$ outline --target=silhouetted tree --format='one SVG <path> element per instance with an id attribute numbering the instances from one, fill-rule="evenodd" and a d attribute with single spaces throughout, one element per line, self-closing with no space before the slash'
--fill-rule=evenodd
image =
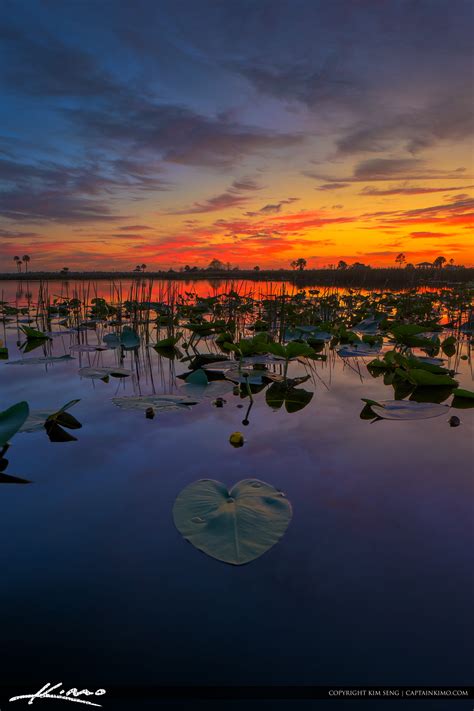
<path id="1" fill-rule="evenodd" d="M 258 272 L 259 270 L 260 272 L 260 268 L 258 265 L 254 267 L 254 271 Z"/>
<path id="2" fill-rule="evenodd" d="M 348 266 L 346 262 L 344 260 L 340 260 L 338 263 L 337 268 L 339 270 L 346 270 Z"/>
<path id="3" fill-rule="evenodd" d="M 208 268 L 212 270 L 223 270 L 225 267 L 224 263 L 219 260 L 219 259 L 213 258 L 209 264 Z M 227 266 L 230 267 L 230 265 Z"/>
<path id="4" fill-rule="evenodd" d="M 436 269 L 437 268 L 441 269 L 446 262 L 446 258 L 443 256 L 439 256 L 434 260 L 433 265 Z"/>
<path id="5" fill-rule="evenodd" d="M 25 271 L 28 272 L 28 264 L 30 261 L 30 256 L 28 255 L 24 255 L 22 258 L 23 261 L 25 265 Z"/>
<path id="6" fill-rule="evenodd" d="M 404 253 L 399 253 L 395 259 L 395 261 L 401 269 L 402 265 L 406 262 L 406 257 Z"/>
<path id="7" fill-rule="evenodd" d="M 303 258 L 299 258 L 291 262 L 291 267 L 296 270 L 297 269 L 301 271 L 305 268 L 307 263 L 305 259 Z"/>

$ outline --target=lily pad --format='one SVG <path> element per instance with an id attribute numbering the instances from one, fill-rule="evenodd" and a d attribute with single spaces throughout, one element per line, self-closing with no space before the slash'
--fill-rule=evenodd
<path id="1" fill-rule="evenodd" d="M 386 401 L 376 404 L 370 404 L 372 411 L 378 416 L 384 419 L 399 420 L 417 420 L 437 417 L 447 413 L 449 408 L 445 405 L 434 403 L 399 400 L 401 401 L 394 400 L 390 401 Z"/>
<path id="2" fill-rule="evenodd" d="M 81 427 L 80 423 L 66 411 L 79 402 L 78 398 L 67 403 L 57 411 L 45 410 L 30 410 L 28 417 L 19 430 L 19 432 L 32 433 L 43 429 L 48 420 L 54 420 L 67 427 L 72 429 L 76 429 Z"/>
<path id="3" fill-rule="evenodd" d="M 292 387 L 284 383 L 276 383 L 271 385 L 266 392 L 266 402 L 268 406 L 275 410 L 280 409 L 284 403 L 286 411 L 290 414 L 298 411 L 307 406 L 313 397 L 314 393 L 301 388 Z"/>
<path id="4" fill-rule="evenodd" d="M 452 407 L 462 409 L 468 409 L 474 407 L 474 392 L 462 388 L 458 388 L 453 391 L 454 396 L 451 405 Z"/>
<path id="5" fill-rule="evenodd" d="M 0 446 L 2 447 L 7 444 L 14 434 L 18 432 L 26 420 L 29 414 L 29 407 L 27 401 L 23 401 L 16 404 L 4 411 L 0 413 Z"/>
<path id="6" fill-rule="evenodd" d="M 198 369 L 191 372 L 186 378 L 186 383 L 191 385 L 202 386 L 204 387 L 208 385 L 209 381 L 207 376 L 203 369 Z"/>
<path id="7" fill-rule="evenodd" d="M 157 341 L 152 347 L 159 349 L 168 348 L 173 348 L 179 341 L 183 333 L 179 333 L 175 336 L 171 336 Z"/>
<path id="8" fill-rule="evenodd" d="M 76 352 L 88 352 L 101 351 L 108 350 L 106 346 L 86 344 L 76 344 L 71 346 L 70 345 L 70 350 Z"/>
<path id="9" fill-rule="evenodd" d="M 112 402 L 119 407 L 123 409 L 145 411 L 150 407 L 160 412 L 176 410 L 190 409 L 190 406 L 197 404 L 198 401 L 194 398 L 180 395 L 149 395 L 151 396 L 127 397 L 118 397 L 112 398 Z"/>
<path id="10" fill-rule="evenodd" d="M 103 340 L 109 348 L 114 349 L 122 346 L 125 350 L 137 348 L 140 344 L 140 339 L 137 333 L 129 326 L 124 326 L 120 334 L 111 333 L 104 336 Z"/>
<path id="11" fill-rule="evenodd" d="M 274 379 L 271 373 L 265 369 L 245 368 L 237 369 L 239 368 L 230 369 L 225 372 L 226 379 L 235 383 L 254 385 L 260 385 Z"/>
<path id="12" fill-rule="evenodd" d="M 291 505 L 282 493 L 269 484 L 255 479 L 246 479 L 239 482 L 229 491 L 225 485 L 215 480 L 205 479 L 193 483 L 184 488 L 176 498 L 173 508 L 173 519 L 176 527 L 183 537 L 199 550 L 220 561 L 234 565 L 241 565 L 257 559 L 275 545 L 285 533 L 292 517 Z"/>
<path id="13" fill-rule="evenodd" d="M 361 333 L 368 334 L 375 334 L 378 330 L 380 322 L 384 319 L 385 316 L 379 314 L 378 316 L 374 317 L 375 316 L 369 317 L 352 327 L 353 330 Z"/>
<path id="14" fill-rule="evenodd" d="M 42 340 L 46 340 L 50 338 L 47 333 L 42 332 L 27 326 L 23 325 L 24 326 L 20 326 L 20 330 L 22 330 L 28 340 L 34 340 L 38 339 Z"/>
<path id="15" fill-rule="evenodd" d="M 410 369 L 408 372 L 408 377 L 410 381 L 419 386 L 457 386 L 458 382 L 449 376 L 448 375 L 432 373 L 424 369 Z"/>
<path id="16" fill-rule="evenodd" d="M 122 378 L 134 375 L 134 371 L 119 367 L 110 366 L 108 367 L 82 367 L 78 372 L 81 377 L 93 379 L 104 379 L 109 377 Z"/>
<path id="17" fill-rule="evenodd" d="M 200 401 L 202 397 L 214 399 L 225 395 L 231 391 L 234 385 L 230 381 L 224 380 L 220 380 L 218 381 L 212 381 L 205 385 L 194 384 L 186 382 L 180 389 L 185 395 L 196 401 Z"/>
<path id="18" fill-rule="evenodd" d="M 454 390 L 453 394 L 454 396 L 459 398 L 468 399 L 474 401 L 474 392 L 472 391 L 467 390 L 467 389 L 458 388 Z"/>
<path id="19" fill-rule="evenodd" d="M 8 362 L 6 365 L 36 365 L 54 363 L 67 361 L 75 359 L 69 355 L 64 355 L 62 356 L 49 356 L 41 357 L 25 358 Z"/>
<path id="20" fill-rule="evenodd" d="M 381 345 L 371 345 L 364 343 L 356 344 L 344 345 L 338 348 L 337 351 L 338 355 L 344 358 L 353 357 L 369 357 L 379 353 L 381 349 Z"/>

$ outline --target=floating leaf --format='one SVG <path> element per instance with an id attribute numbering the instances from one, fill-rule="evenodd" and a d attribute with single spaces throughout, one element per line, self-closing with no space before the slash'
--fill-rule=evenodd
<path id="1" fill-rule="evenodd" d="M 48 340 L 50 337 L 46 333 L 42 332 L 27 326 L 22 325 L 24 326 L 20 326 L 20 330 L 24 333 L 28 340 L 37 340 L 35 339 Z"/>
<path id="2" fill-rule="evenodd" d="M 123 409 L 145 411 L 150 407 L 159 412 L 188 409 L 193 405 L 197 404 L 198 401 L 194 398 L 180 395 L 150 395 L 152 396 L 128 397 L 118 397 L 112 398 L 112 402 Z"/>
<path id="3" fill-rule="evenodd" d="M 194 384 L 186 382 L 180 389 L 185 395 L 198 402 L 203 397 L 212 399 L 223 396 L 231 391 L 233 386 L 230 381 L 222 380 L 217 381 L 212 381 L 205 385 Z"/>
<path id="4" fill-rule="evenodd" d="M 267 389 L 265 396 L 267 405 L 275 410 L 280 409 L 284 403 L 286 411 L 291 414 L 300 410 L 307 406 L 313 397 L 314 393 L 300 388 L 299 389 L 287 384 L 275 382 Z"/>
<path id="5" fill-rule="evenodd" d="M 451 404 L 452 407 L 460 409 L 468 409 L 474 407 L 474 392 L 464 389 L 458 388 L 453 391 L 454 398 Z"/>
<path id="6" fill-rule="evenodd" d="M 417 385 L 424 386 L 455 386 L 459 383 L 448 375 L 432 373 L 424 369 L 410 369 L 408 372 L 408 377 L 410 381 Z"/>
<path id="7" fill-rule="evenodd" d="M 6 365 L 37 365 L 61 362 L 73 360 L 75 359 L 69 355 L 64 355 L 62 356 L 49 356 L 33 358 L 25 358 L 13 361 L 9 361 Z"/>
<path id="8" fill-rule="evenodd" d="M 444 353 L 449 357 L 455 355 L 456 351 L 456 338 L 453 336 L 448 336 L 441 344 L 441 348 Z"/>
<path id="9" fill-rule="evenodd" d="M 16 404 L 4 411 L 0 413 L 0 446 L 2 447 L 7 444 L 14 434 L 18 432 L 26 420 L 29 414 L 29 407 L 27 402 L 23 401 Z"/>
<path id="10" fill-rule="evenodd" d="M 370 334 L 372 335 L 376 333 L 379 327 L 379 324 L 385 319 L 385 314 L 377 314 L 379 315 L 369 317 L 357 324 L 352 327 L 355 331 L 366 334 Z"/>
<path id="11" fill-rule="evenodd" d="M 370 404 L 371 409 L 375 414 L 384 419 L 399 420 L 415 420 L 432 418 L 446 414 L 449 408 L 445 405 L 440 404 L 401 400 L 401 401 L 394 400 L 392 401 L 386 401 L 376 404 Z"/>
<path id="12" fill-rule="evenodd" d="M 269 484 L 255 479 L 246 479 L 237 483 L 229 492 L 223 483 L 213 480 L 200 480 L 185 487 L 176 498 L 173 508 L 173 519 L 176 527 L 183 537 L 199 550 L 220 561 L 234 565 L 241 565 L 255 560 L 275 545 L 285 533 L 292 517 L 292 508 L 285 496 Z"/>
<path id="13" fill-rule="evenodd" d="M 111 333 L 104 336 L 103 340 L 109 348 L 115 349 L 121 346 L 127 350 L 137 348 L 140 344 L 140 339 L 137 333 L 133 329 L 128 326 L 124 326 L 120 334 Z"/>
<path id="14" fill-rule="evenodd" d="M 459 398 L 473 400 L 474 402 L 474 392 L 472 391 L 467 390 L 467 389 L 458 388 L 454 390 L 453 394 L 454 396 Z"/>
<path id="15" fill-rule="evenodd" d="M 239 383 L 243 384 L 247 383 L 250 385 L 260 385 L 273 379 L 273 377 L 271 373 L 265 369 L 251 368 L 239 368 L 230 369 L 225 372 L 225 378 L 235 383 Z"/>
<path id="16" fill-rule="evenodd" d="M 186 383 L 193 385 L 207 386 L 209 382 L 206 374 L 203 369 L 198 369 L 191 372 L 185 379 Z"/>
<path id="17" fill-rule="evenodd" d="M 372 345 L 365 343 L 355 343 L 353 344 L 340 346 L 337 350 L 338 355 L 344 358 L 353 357 L 365 357 L 372 356 L 380 352 L 382 346 L 378 345 Z"/>
<path id="18" fill-rule="evenodd" d="M 176 334 L 176 336 L 172 336 L 159 340 L 152 346 L 157 349 L 168 348 L 173 348 L 177 344 L 183 334 L 181 332 Z"/>
<path id="19" fill-rule="evenodd" d="M 82 367 L 78 372 L 81 377 L 93 379 L 100 379 L 102 380 L 109 377 L 122 378 L 133 376 L 134 372 L 131 370 L 119 367 L 111 366 L 106 367 Z"/>
<path id="20" fill-rule="evenodd" d="M 80 428 L 81 424 L 72 416 L 66 411 L 79 402 L 79 399 L 75 399 L 62 406 L 59 410 L 52 412 L 49 410 L 30 410 L 28 417 L 21 427 L 19 432 L 31 433 L 43 429 L 47 420 L 55 419 L 59 424 L 72 429 Z"/>
<path id="21" fill-rule="evenodd" d="M 446 400 L 453 393 L 453 386 L 417 386 L 411 394 L 409 399 L 415 401 L 419 402 L 440 403 Z"/>
<path id="22" fill-rule="evenodd" d="M 84 344 L 76 344 L 71 346 L 70 345 L 70 350 L 76 352 L 90 352 L 108 350 L 105 346 L 98 345 Z"/>

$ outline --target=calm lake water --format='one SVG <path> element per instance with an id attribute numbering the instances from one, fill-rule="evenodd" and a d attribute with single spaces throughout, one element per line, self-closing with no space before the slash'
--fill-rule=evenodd
<path id="1" fill-rule="evenodd" d="M 344 359 L 328 349 L 326 361 L 313 363 L 310 380 L 301 387 L 314 393 L 310 403 L 300 411 L 273 410 L 265 401 L 265 389 L 255 395 L 247 426 L 242 424 L 249 401 L 227 391 L 224 408 L 216 408 L 207 396 L 189 410 L 161 413 L 149 421 L 142 412 L 122 410 L 111 402 L 117 396 L 179 393 L 184 382 L 174 376 L 187 370 L 186 364 L 160 356 L 151 348 L 125 352 L 121 366 L 135 371 L 136 376 L 106 382 L 79 377 L 79 367 L 118 365 L 118 350 L 75 352 L 69 348 L 79 340 L 74 332 L 54 336 L 49 355 L 73 355 L 75 359 L 22 367 L 0 360 L 0 410 L 25 399 L 33 409 L 55 411 L 72 398 L 81 400 L 70 412 L 83 423 L 75 442 L 51 443 L 43 431 L 16 434 L 9 449 L 7 473 L 31 480 L 32 485 L 2 485 L 0 492 L 1 631 L 4 651 L 0 675 L 7 683 L 38 684 L 56 680 L 92 687 L 119 684 L 315 684 L 458 685 L 472 683 L 473 635 L 473 494 L 472 443 L 474 409 L 447 411 L 446 416 L 418 421 L 361 420 L 362 398 L 393 399 L 393 390 L 367 371 L 368 358 Z M 171 507 L 183 487 L 200 478 L 218 479 L 228 486 L 248 477 L 260 478 L 285 492 L 293 507 L 293 519 L 282 540 L 258 560 L 236 568 L 208 557 L 186 542 L 174 527 Z M 211 295 L 215 287 L 205 282 L 154 284 L 153 299 L 164 298 L 171 287 Z M 11 360 L 45 355 L 41 348 L 23 356 L 17 347 L 18 331 L 15 320 L 2 329 Z M 2 283 L 3 298 L 23 305 L 27 299 L 25 284 Z M 456 360 L 460 387 L 473 388 L 469 361 Z M 64 296 L 86 286 L 61 282 L 48 284 L 50 295 Z M 100 325 L 79 335 L 82 343 L 99 344 L 106 330 Z M 241 293 L 268 294 L 268 284 L 241 284 Z M 98 281 L 96 294 L 110 300 L 115 292 L 109 283 Z M 229 435 L 242 430 L 246 443 L 241 449 L 230 446 Z M 290 363 L 290 377 L 305 375 L 307 368 L 301 363 Z M 201 352 L 219 352 L 212 340 L 200 341 Z M 462 419 L 459 427 L 448 426 L 452 412 Z M 31 302 L 36 304 L 38 284 L 30 283 Z M 123 284 L 123 299 L 131 286 Z"/>

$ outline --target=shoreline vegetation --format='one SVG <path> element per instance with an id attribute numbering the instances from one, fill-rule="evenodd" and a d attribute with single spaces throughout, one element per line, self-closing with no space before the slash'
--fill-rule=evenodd
<path id="1" fill-rule="evenodd" d="M 304 287 L 314 285 L 322 286 L 408 288 L 420 286 L 436 286 L 464 284 L 474 281 L 474 267 L 410 268 L 375 268 L 362 266 L 343 269 L 306 269 L 302 270 L 276 269 L 233 269 L 229 270 L 211 269 L 138 271 L 37 271 L 0 273 L 0 281 L 26 281 L 89 280 L 149 279 L 164 280 L 181 280 L 188 281 L 205 280 L 220 281 L 247 280 L 275 282 L 281 281 L 290 282 L 297 286 Z"/>

